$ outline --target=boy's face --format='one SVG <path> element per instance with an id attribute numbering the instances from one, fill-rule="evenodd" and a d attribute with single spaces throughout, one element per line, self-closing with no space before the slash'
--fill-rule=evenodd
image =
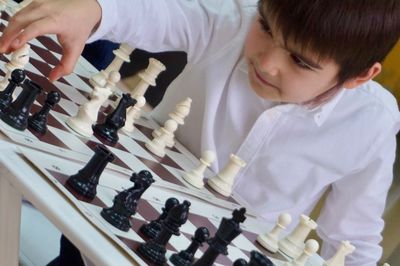
<path id="1" fill-rule="evenodd" d="M 263 15 L 259 14 L 253 22 L 245 43 L 245 56 L 248 62 L 249 73 L 248 74 L 250 84 L 252 88 L 260 97 L 276 102 L 303 103 L 311 100 L 337 85 L 337 75 L 339 71 L 339 67 L 335 62 L 327 60 L 318 62 L 317 57 L 310 52 L 302 52 L 297 45 L 288 41 L 286 46 L 280 32 L 275 31 L 272 25 L 270 26 Z"/>

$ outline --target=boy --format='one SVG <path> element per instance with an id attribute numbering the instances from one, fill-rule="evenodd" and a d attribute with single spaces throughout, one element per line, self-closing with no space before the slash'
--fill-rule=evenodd
<path id="1" fill-rule="evenodd" d="M 56 33 L 65 52 L 60 64 L 48 76 L 52 81 L 71 71 L 88 37 L 90 41 L 102 38 L 129 43 L 133 46 L 151 51 L 182 50 L 188 53 L 188 65 L 170 87 L 162 102 L 154 112 L 154 117 L 162 122 L 177 102 L 187 95 L 193 99 L 191 112 L 177 138 L 198 156 L 205 149 L 215 150 L 218 156 L 212 168 L 217 171 L 224 166 L 230 153 L 235 153 L 248 163 L 236 179 L 234 190 L 241 200 L 258 212 L 265 220 L 272 223 L 281 212 L 290 212 L 295 219 L 302 213 L 309 213 L 321 195 L 329 188 L 330 192 L 318 221 L 318 232 L 323 241 L 322 256 L 331 257 L 341 240 L 349 240 L 358 249 L 346 260 L 346 265 L 375 265 L 381 256 L 380 233 L 383 227 L 382 214 L 388 189 L 392 179 L 392 167 L 395 151 L 395 136 L 400 126 L 400 118 L 395 99 L 371 79 L 380 72 L 382 60 L 398 40 L 400 33 L 400 2 L 396 0 L 262 0 L 258 2 L 254 0 L 144 0 L 140 1 L 112 0 L 61 0 L 33 2 L 13 18 L 0 41 L 0 52 L 9 52 L 38 35 L 46 33 Z"/>

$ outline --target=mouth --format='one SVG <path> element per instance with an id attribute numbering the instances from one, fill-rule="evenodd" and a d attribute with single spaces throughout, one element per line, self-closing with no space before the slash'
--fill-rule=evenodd
<path id="1" fill-rule="evenodd" d="M 254 65 L 252 65 L 254 70 L 255 75 L 259 82 L 263 84 L 264 85 L 272 87 L 277 89 L 279 88 L 270 83 L 261 76 Z"/>

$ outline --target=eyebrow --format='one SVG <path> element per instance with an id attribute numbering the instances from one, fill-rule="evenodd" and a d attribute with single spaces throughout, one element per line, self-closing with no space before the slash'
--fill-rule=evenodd
<path id="1" fill-rule="evenodd" d="M 290 49 L 285 45 L 285 49 L 290 52 L 293 56 L 295 56 L 305 63 L 306 64 L 311 67 L 317 69 L 321 70 L 322 68 L 319 64 L 308 58 L 303 56 L 304 55 L 299 54 L 296 52 Z"/>
<path id="2" fill-rule="evenodd" d="M 308 58 L 291 49 L 287 47 L 287 46 L 286 42 L 283 46 L 283 48 L 289 52 L 294 56 L 295 56 L 309 66 L 313 68 L 321 70 L 322 68 L 319 64 Z M 257 7 L 258 11 L 258 12 L 262 20 L 262 22 L 269 30 L 270 28 L 269 33 L 274 37 L 269 23 L 266 16 L 265 17 L 264 11 L 262 7 L 261 1 L 260 0 Z"/>

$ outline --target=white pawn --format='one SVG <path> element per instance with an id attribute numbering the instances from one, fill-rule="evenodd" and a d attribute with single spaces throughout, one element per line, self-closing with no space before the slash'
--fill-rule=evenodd
<path id="1" fill-rule="evenodd" d="M 0 89 L 1 91 L 5 89 L 9 82 L 9 80 L 11 76 L 12 71 L 16 69 L 24 69 L 26 65 L 27 65 L 29 61 L 29 57 L 30 45 L 25 43 L 22 47 L 17 50 L 16 50 L 11 54 L 11 58 L 9 62 L 5 64 L 7 71 L 4 77 L 0 82 Z"/>
<path id="2" fill-rule="evenodd" d="M 304 248 L 304 242 L 311 231 L 317 228 L 317 223 L 313 220 L 307 216 L 302 214 L 300 217 L 299 223 L 293 231 L 288 235 L 282 239 L 278 242 L 279 250 L 291 258 L 297 258 L 302 252 Z"/>
<path id="3" fill-rule="evenodd" d="M 319 248 L 319 245 L 317 241 L 313 239 L 310 239 L 306 241 L 304 250 L 303 251 L 301 255 L 293 261 L 291 262 L 286 263 L 287 266 L 304 266 L 312 255 L 316 254 Z"/>
<path id="4" fill-rule="evenodd" d="M 391 266 L 389 265 L 391 264 L 385 263 L 381 266 Z"/>
<path id="5" fill-rule="evenodd" d="M 186 99 L 182 101 L 177 104 L 174 111 L 170 113 L 169 112 L 169 117 L 174 120 L 179 124 L 177 125 L 182 125 L 184 124 L 184 120 L 188 115 L 190 111 L 192 100 L 189 96 Z M 161 132 L 159 127 L 158 129 L 156 129 L 152 132 L 152 136 L 155 137 L 160 136 Z M 171 148 L 172 147 L 174 146 L 175 142 L 173 138 L 167 141 L 167 147 Z"/>
<path id="6" fill-rule="evenodd" d="M 91 137 L 93 133 L 92 126 L 97 120 L 98 113 L 102 105 L 108 98 L 112 93 L 111 87 L 120 80 L 120 74 L 114 71 L 110 73 L 109 80 L 104 88 L 98 87 L 96 86 L 92 92 L 91 96 L 91 100 L 87 102 L 80 107 L 76 116 L 69 118 L 66 122 L 67 125 L 76 132 L 86 137 Z"/>
<path id="7" fill-rule="evenodd" d="M 104 86 L 103 81 L 108 79 L 110 74 L 110 73 L 114 71 L 119 72 L 119 71 L 123 64 L 125 62 L 129 63 L 130 61 L 130 55 L 133 51 L 135 49 L 129 46 L 129 45 L 125 43 L 121 43 L 121 44 L 118 49 L 114 50 L 113 52 L 115 56 L 112 62 L 108 65 L 106 69 L 102 70 L 91 77 L 89 81 L 92 85 L 93 87 L 97 86 L 98 87 L 102 87 Z M 114 86 L 110 89 L 114 90 L 115 86 Z"/>
<path id="8" fill-rule="evenodd" d="M 232 187 L 234 183 L 235 178 L 241 168 L 245 167 L 246 162 L 237 156 L 238 155 L 231 154 L 230 159 L 227 165 L 215 176 L 208 179 L 207 184 L 213 189 L 219 193 L 226 197 L 230 196 L 232 192 Z"/>
<path id="9" fill-rule="evenodd" d="M 141 108 L 145 105 L 146 101 L 144 97 L 142 96 L 140 96 L 136 98 L 137 101 L 135 105 L 131 107 L 127 110 L 126 119 L 126 121 L 124 126 L 122 129 L 124 132 L 129 133 L 133 132 L 134 128 L 134 122 L 140 115 Z"/>
<path id="10" fill-rule="evenodd" d="M 350 254 L 354 252 L 355 248 L 349 241 L 342 241 L 335 255 L 324 263 L 323 265 L 326 266 L 344 266 L 345 264 L 345 257 Z"/>
<path id="11" fill-rule="evenodd" d="M 278 245 L 279 236 L 286 227 L 291 223 L 292 219 L 291 215 L 288 213 L 282 213 L 278 218 L 277 222 L 273 229 L 269 232 L 263 235 L 259 235 L 256 240 L 265 248 L 269 251 L 273 253 L 277 252 L 279 248 Z"/>
<path id="12" fill-rule="evenodd" d="M 151 152 L 160 157 L 164 157 L 165 155 L 166 142 L 168 138 L 170 138 L 173 133 L 177 128 L 177 123 L 173 120 L 171 119 L 166 121 L 163 128 L 162 129 L 162 134 L 158 137 L 157 137 L 152 140 L 145 143 L 146 148 L 150 150 Z"/>
<path id="13" fill-rule="evenodd" d="M 211 165 L 211 164 L 215 159 L 215 153 L 212 151 L 208 150 L 203 152 L 201 157 L 200 160 L 200 164 L 194 169 L 188 172 L 185 172 L 182 177 L 185 180 L 190 184 L 199 189 L 204 187 L 204 183 L 203 181 L 205 169 Z"/>

